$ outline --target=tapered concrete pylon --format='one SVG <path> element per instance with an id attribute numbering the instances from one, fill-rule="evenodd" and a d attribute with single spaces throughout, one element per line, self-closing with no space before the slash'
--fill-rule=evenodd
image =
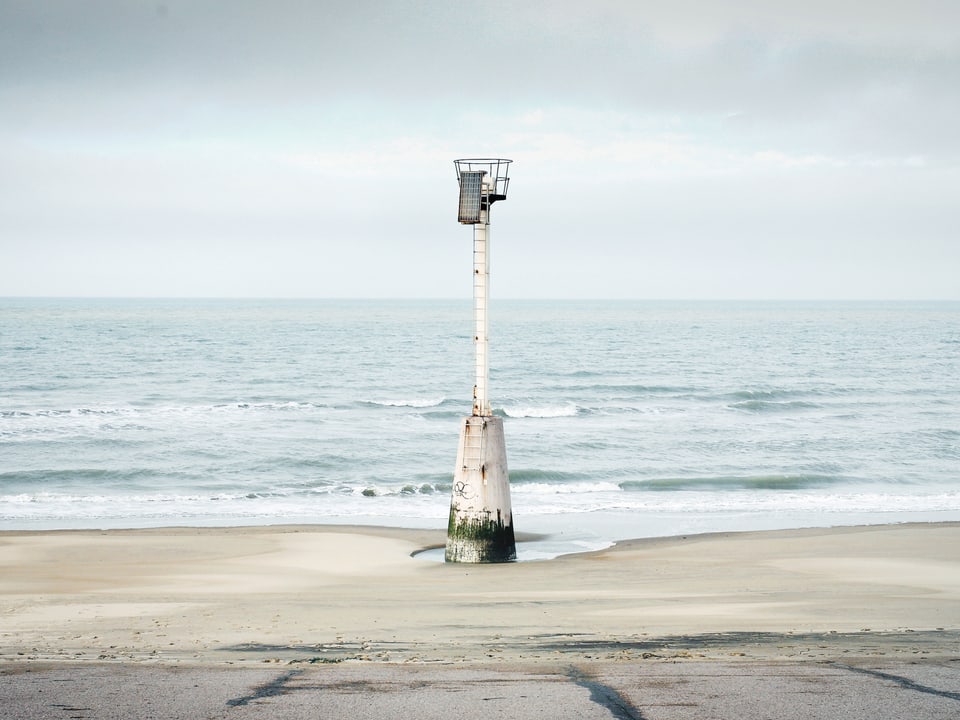
<path id="1" fill-rule="evenodd" d="M 506 199 L 509 160 L 503 159 L 455 160 L 460 188 L 458 222 L 474 226 L 473 261 L 475 376 L 473 392 L 473 414 L 463 420 L 452 491 L 445 559 L 449 562 L 482 563 L 508 562 L 516 559 L 516 551 L 502 419 L 493 415 L 489 396 L 488 313 L 490 264 L 489 247 L 489 209 L 494 202 Z"/>
<path id="2" fill-rule="evenodd" d="M 447 562 L 488 563 L 510 562 L 517 558 L 509 488 L 507 463 L 502 420 L 497 416 L 475 416 L 465 417 L 461 429 L 449 518 L 445 558 Z"/>

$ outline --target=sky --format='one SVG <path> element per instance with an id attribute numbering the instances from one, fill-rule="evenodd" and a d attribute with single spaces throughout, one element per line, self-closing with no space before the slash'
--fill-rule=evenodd
<path id="1" fill-rule="evenodd" d="M 473 228 L 457 224 L 456 158 L 512 158 L 509 197 L 491 212 L 491 295 L 507 298 L 807 299 L 960 299 L 960 3 L 955 0 L 748 0 L 439 2 L 284 0 L 0 0 L 0 296 L 323 297 L 470 297 Z"/>

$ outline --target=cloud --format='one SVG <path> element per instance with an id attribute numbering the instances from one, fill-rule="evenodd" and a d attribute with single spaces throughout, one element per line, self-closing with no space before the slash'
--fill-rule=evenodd
<path id="1" fill-rule="evenodd" d="M 171 237 L 191 248 L 192 268 L 204 268 L 219 279 L 217 258 L 236 240 L 229 261 L 234 277 L 256 277 L 257 268 L 271 267 L 275 285 L 260 277 L 254 286 L 263 294 L 291 288 L 281 279 L 298 276 L 297 293 L 309 293 L 309 277 L 299 271 L 335 259 L 351 269 L 399 267 L 412 262 L 402 243 L 413 247 L 418 288 L 444 274 L 445 238 L 463 228 L 447 226 L 455 193 L 452 159 L 486 155 L 514 158 L 511 201 L 496 210 L 524 241 L 502 251 L 518 268 L 551 265 L 557 278 L 595 265 L 596 281 L 562 286 L 577 293 L 739 292 L 748 285 L 731 280 L 724 290 L 724 272 L 707 282 L 682 259 L 728 270 L 726 276 L 780 277 L 782 295 L 847 290 L 819 279 L 828 271 L 802 260 L 808 247 L 858 248 L 869 272 L 855 273 L 864 292 L 899 267 L 911 267 L 908 283 L 923 295 L 944 266 L 958 265 L 957 252 L 943 242 L 958 227 L 960 142 L 953 119 L 960 115 L 960 5 L 935 0 L 872 3 L 868 13 L 859 2 L 493 2 L 467 4 L 385 0 L 345 3 L 90 0 L 81 4 L 8 0 L 0 6 L 0 290 L 59 287 L 42 261 L 45 242 L 88 269 L 91 284 L 118 283 L 131 264 Z M 386 272 L 331 275 L 325 287 L 335 294 L 412 292 Z M 154 286 L 188 293 L 202 286 L 203 269 L 177 272 L 175 263 Z M 640 246 L 669 261 L 641 288 L 624 269 L 644 262 Z M 518 277 L 503 286 L 514 294 L 551 292 L 555 284 Z M 264 259 L 257 242 L 281 248 L 273 259 Z M 939 295 L 957 293 L 947 279 L 934 283 Z M 100 267 L 80 260 L 85 243 Z"/>

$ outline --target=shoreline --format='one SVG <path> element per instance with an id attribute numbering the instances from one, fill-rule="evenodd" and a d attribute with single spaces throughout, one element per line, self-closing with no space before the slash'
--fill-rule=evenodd
<path id="1" fill-rule="evenodd" d="M 7 665 L 85 662 L 244 665 L 255 663 L 311 664 L 352 662 L 494 664 L 699 659 L 832 660 L 860 657 L 956 658 L 960 644 L 960 523 L 913 523 L 657 537 L 622 541 L 606 549 L 502 565 L 444 564 L 413 557 L 418 551 L 444 543 L 444 531 L 364 525 L 296 525 L 0 532 L 0 662 Z"/>
<path id="2" fill-rule="evenodd" d="M 518 531 L 518 561 L 553 559 L 563 555 L 607 549 L 615 544 L 638 539 L 667 539 L 680 536 L 816 529 L 841 529 L 847 527 L 921 525 L 960 523 L 960 515 L 953 511 L 878 513 L 777 513 L 772 519 L 755 514 L 747 516 L 737 513 L 719 513 L 709 518 L 699 517 L 692 519 L 675 512 L 618 512 L 595 510 L 572 513 L 547 513 L 521 516 Z M 0 522 L 0 536 L 10 533 L 159 531 L 191 529 L 210 530 L 252 530 L 260 528 L 337 528 L 407 530 L 442 533 L 434 547 L 440 547 L 445 541 L 446 513 L 441 517 L 360 515 L 317 518 L 291 518 L 278 522 L 276 517 L 229 517 L 185 518 L 175 522 L 141 519 L 128 522 L 88 523 L 52 525 L 47 521 L 6 526 Z"/>

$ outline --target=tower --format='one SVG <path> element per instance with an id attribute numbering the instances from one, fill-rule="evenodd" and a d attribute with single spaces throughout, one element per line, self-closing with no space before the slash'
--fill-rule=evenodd
<path id="1" fill-rule="evenodd" d="M 502 419 L 493 415 L 488 392 L 489 369 L 488 332 L 490 209 L 494 202 L 506 199 L 511 159 L 462 159 L 454 161 L 460 188 L 458 222 L 473 226 L 473 279 L 475 370 L 472 415 L 464 418 L 461 428 L 451 499 L 445 557 L 448 562 L 492 563 L 516 560 L 516 551 Z"/>

